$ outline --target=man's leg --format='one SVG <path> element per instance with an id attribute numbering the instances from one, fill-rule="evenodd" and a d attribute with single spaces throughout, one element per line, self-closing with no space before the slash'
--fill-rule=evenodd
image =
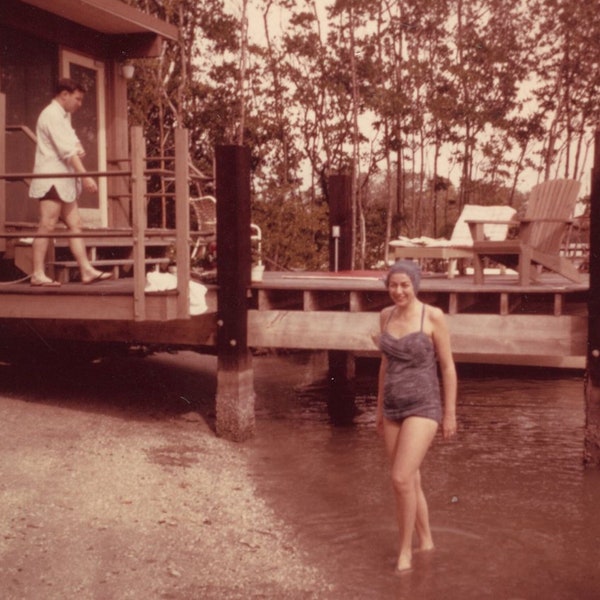
<path id="1" fill-rule="evenodd" d="M 48 283 L 52 281 L 45 273 L 45 265 L 46 255 L 49 244 L 49 237 L 36 237 L 33 242 L 32 246 L 33 260 L 33 270 L 31 278 L 32 284 L 37 285 Z M 54 231 L 61 213 L 61 200 L 47 198 L 39 200 L 40 214 L 40 219 L 37 234 L 50 234 Z"/>
<path id="2" fill-rule="evenodd" d="M 103 273 L 94 268 L 88 258 L 85 244 L 82 238 L 78 237 L 74 237 L 70 239 L 70 248 L 73 255 L 79 266 L 82 282 L 87 283 L 96 279 Z M 62 210 L 62 218 L 72 233 L 81 233 L 82 229 L 82 222 L 77 202 L 63 203 Z"/>

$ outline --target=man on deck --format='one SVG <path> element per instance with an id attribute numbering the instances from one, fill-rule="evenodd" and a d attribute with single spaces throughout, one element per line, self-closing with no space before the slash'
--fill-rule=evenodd
<path id="1" fill-rule="evenodd" d="M 40 114 L 37 122 L 36 131 L 37 140 L 34 169 L 35 174 L 46 173 L 51 176 L 47 178 L 34 178 L 30 187 L 30 197 L 39 199 L 40 215 L 38 234 L 45 235 L 52 234 L 60 218 L 72 233 L 80 233 L 83 229 L 77 200 L 82 188 L 89 193 L 96 193 L 98 188 L 93 178 L 85 176 L 86 170 L 82 162 L 85 152 L 71 124 L 71 115 L 81 107 L 85 91 L 81 85 L 70 79 L 60 79 L 57 85 L 53 100 Z M 111 274 L 95 269 L 89 260 L 83 238 L 73 236 L 70 240 L 70 248 L 79 266 L 82 283 L 87 284 L 111 278 Z M 49 237 L 36 237 L 33 243 L 33 271 L 31 277 L 31 286 L 59 286 L 60 283 L 49 278 L 45 273 L 45 259 L 49 243 Z M 60 173 L 80 173 L 83 177 L 51 177 Z"/>

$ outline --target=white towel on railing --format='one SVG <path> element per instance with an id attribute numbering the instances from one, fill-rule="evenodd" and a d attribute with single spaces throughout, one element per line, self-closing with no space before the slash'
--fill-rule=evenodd
<path id="1" fill-rule="evenodd" d="M 163 273 L 155 271 L 147 272 L 145 292 L 173 290 L 177 288 L 177 275 L 170 273 Z M 190 315 L 196 315 L 201 314 L 207 311 L 206 297 L 207 287 L 195 281 L 190 281 Z"/>

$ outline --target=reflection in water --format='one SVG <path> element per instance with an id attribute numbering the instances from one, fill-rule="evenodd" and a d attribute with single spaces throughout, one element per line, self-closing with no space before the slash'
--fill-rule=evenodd
<path id="1" fill-rule="evenodd" d="M 423 475 L 437 548 L 435 552 L 416 556 L 414 571 L 399 577 L 393 574 L 396 557 L 396 531 L 391 492 L 383 446 L 374 429 L 376 372 L 360 372 L 356 384 L 356 411 L 353 427 L 334 427 L 326 409 L 327 388 L 297 388 L 306 383 L 306 363 L 298 356 L 285 358 L 265 357 L 255 360 L 258 428 L 252 451 L 257 485 L 279 515 L 294 527 L 304 550 L 329 574 L 337 589 L 331 598 L 362 598 L 422 600 L 519 599 L 593 600 L 600 597 L 600 473 L 582 469 L 584 406 L 582 378 L 575 374 L 549 374 L 543 371 L 486 373 L 480 369 L 461 373 L 459 388 L 459 435 L 456 441 L 444 443 L 439 435 L 424 464 Z"/>

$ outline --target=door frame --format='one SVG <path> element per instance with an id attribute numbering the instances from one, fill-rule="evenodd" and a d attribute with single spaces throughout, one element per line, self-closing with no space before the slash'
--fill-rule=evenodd
<path id="1" fill-rule="evenodd" d="M 60 77 L 70 77 L 70 65 L 75 64 L 93 70 L 96 75 L 96 84 L 97 96 L 95 100 L 98 119 L 97 144 L 98 171 L 107 171 L 107 149 L 106 114 L 106 85 L 105 80 L 106 66 L 104 62 L 66 48 L 60 48 L 60 63 L 59 67 Z M 98 189 L 98 208 L 79 208 L 86 227 L 108 227 L 108 190 L 106 177 L 101 177 L 97 179 Z"/>

